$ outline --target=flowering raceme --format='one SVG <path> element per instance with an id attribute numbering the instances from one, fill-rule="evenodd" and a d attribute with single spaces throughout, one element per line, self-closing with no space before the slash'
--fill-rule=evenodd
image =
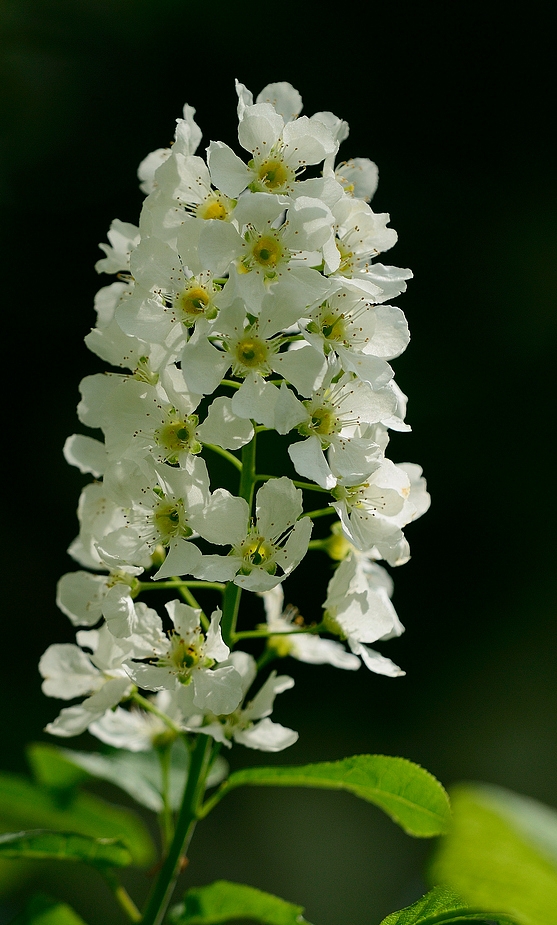
<path id="1" fill-rule="evenodd" d="M 404 631 L 391 602 L 392 579 L 379 560 L 396 567 L 410 557 L 404 527 L 428 509 L 429 498 L 419 466 L 387 459 L 390 430 L 405 431 L 406 398 L 395 382 L 391 362 L 404 351 L 410 338 L 404 313 L 389 301 L 404 292 L 411 272 L 378 261 L 397 241 L 387 213 L 375 213 L 370 204 L 377 182 L 377 167 L 365 157 L 336 163 L 340 144 L 348 137 L 348 124 L 328 111 L 301 117 L 302 98 L 288 82 L 267 85 L 256 98 L 237 82 L 239 154 L 221 141 L 211 141 L 202 158 L 194 108 L 186 104 L 171 146 L 151 152 L 137 171 L 145 198 L 138 226 L 115 219 L 96 270 L 117 277 L 99 290 L 95 302 L 97 321 L 85 342 L 110 368 L 82 380 L 78 416 L 82 425 L 102 431 L 103 441 L 81 433 L 67 439 L 66 460 L 94 478 L 83 490 L 78 509 L 79 533 L 68 551 L 81 568 L 60 578 L 57 603 L 77 629 L 77 644 L 50 645 L 40 662 L 45 694 L 74 701 L 47 728 L 54 736 L 73 736 L 87 729 L 103 741 L 136 751 L 148 749 L 157 735 L 204 734 L 219 743 L 275 752 L 294 744 L 298 734 L 269 719 L 276 696 L 293 686 L 292 678 L 272 671 L 258 687 L 258 671 L 274 659 L 290 656 L 304 662 L 354 670 L 363 663 L 372 671 L 393 677 L 405 672 L 370 646 Z M 322 620 L 306 623 L 294 607 L 283 608 L 283 584 L 309 553 L 336 562 L 324 599 Z M 283 440 L 292 470 L 263 475 L 257 469 L 256 441 L 273 431 Z M 211 462 L 217 453 L 239 479 L 237 495 L 211 481 Z M 238 630 L 240 597 L 249 591 L 267 620 Z M 137 598 L 158 588 L 173 590 L 162 614 Z M 331 535 L 311 539 L 314 521 L 331 516 Z M 193 595 L 221 595 L 209 617 Z M 265 645 L 259 660 L 240 646 L 249 637 Z M 325 499 L 314 511 L 308 497 Z"/>

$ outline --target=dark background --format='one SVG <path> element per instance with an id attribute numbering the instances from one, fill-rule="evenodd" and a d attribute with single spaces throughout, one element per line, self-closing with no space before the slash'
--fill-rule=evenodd
<path id="1" fill-rule="evenodd" d="M 557 806 L 554 418 L 556 197 L 554 130 L 555 53 L 551 3 L 498 6 L 494 2 L 337 5 L 168 0 L 4 0 L 0 9 L 2 93 L 2 195 L 4 475 L 3 652 L 0 697 L 4 771 L 25 770 L 24 744 L 47 738 L 42 731 L 60 705 L 42 696 L 36 662 L 49 643 L 73 640 L 73 630 L 54 604 L 56 580 L 75 565 L 65 551 L 77 531 L 75 508 L 84 478 L 61 457 L 64 439 L 78 428 L 75 412 L 80 378 L 103 367 L 82 343 L 94 320 L 93 295 L 102 283 L 93 268 L 112 218 L 137 222 L 141 201 L 135 169 L 149 151 L 169 144 L 185 101 L 195 107 L 205 147 L 212 138 L 237 146 L 234 77 L 257 94 L 268 81 L 288 80 L 302 93 L 305 114 L 328 108 L 351 125 L 340 156 L 369 156 L 379 165 L 380 181 L 373 207 L 389 213 L 400 240 L 385 260 L 415 271 L 407 292 L 396 301 L 407 315 L 413 340 L 394 365 L 398 383 L 409 396 L 410 434 L 393 436 L 390 456 L 422 464 L 433 500 L 429 514 L 406 530 L 414 557 L 395 573 L 395 604 L 407 633 L 382 649 L 408 672 L 405 678 L 390 679 L 287 662 L 280 666 L 296 678 L 296 688 L 277 700 L 276 719 L 299 730 L 301 740 L 284 755 L 267 757 L 236 747 L 229 756 L 233 767 L 271 760 L 298 763 L 370 751 L 402 755 L 424 765 L 447 786 L 461 779 L 490 780 Z M 419 896 L 430 844 L 407 838 L 374 808 L 339 794 L 237 790 L 198 830 L 186 882 L 201 884 L 221 876 L 258 886 L 306 906 L 307 918 L 318 925 L 373 923 Z M 94 874 L 84 890 L 57 866 L 40 882 L 70 900 L 91 925 L 122 922 Z M 313 578 L 306 562 L 286 586 L 288 599 L 301 605 L 307 618 L 318 618 L 329 565 L 319 557 Z M 5 921 L 17 907 L 17 897 L 6 901 Z M 97 747 L 83 736 L 75 745 Z"/>

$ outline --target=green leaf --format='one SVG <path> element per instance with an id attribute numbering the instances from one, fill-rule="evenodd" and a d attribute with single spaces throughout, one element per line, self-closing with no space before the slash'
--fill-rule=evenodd
<path id="1" fill-rule="evenodd" d="M 207 886 L 188 890 L 184 897 L 184 902 L 171 910 L 170 921 L 174 925 L 214 925 L 231 920 L 248 919 L 270 925 L 308 925 L 303 917 L 303 907 L 292 904 L 280 898 L 252 887 L 221 880 Z"/>
<path id="2" fill-rule="evenodd" d="M 33 897 L 28 904 L 25 910 L 12 921 L 11 925 L 85 925 L 84 920 L 67 905 L 40 894 Z"/>
<path id="3" fill-rule="evenodd" d="M 120 788 L 141 805 L 157 813 L 161 812 L 163 808 L 161 763 L 155 751 L 134 753 L 120 749 L 105 753 L 75 751 L 48 744 L 34 743 L 28 750 L 28 757 L 34 773 L 40 782 L 53 789 L 74 786 L 75 782 L 92 778 L 103 779 Z M 181 804 L 189 761 L 189 754 L 183 739 L 176 739 L 171 748 L 169 774 L 169 802 L 172 809 L 178 810 Z M 221 758 L 217 758 L 207 781 L 207 787 L 212 787 L 221 782 L 228 772 L 228 764 Z"/>
<path id="4" fill-rule="evenodd" d="M 487 799 L 490 804 L 519 831 L 551 860 L 557 865 L 557 810 L 529 797 L 516 793 L 505 788 L 492 785 L 483 784 L 475 786 L 477 793 Z"/>
<path id="5" fill-rule="evenodd" d="M 36 780 L 53 790 L 64 791 L 71 790 L 88 778 L 87 772 L 66 760 L 61 749 L 57 746 L 45 743 L 30 743 L 26 749 L 26 757 Z"/>
<path id="6" fill-rule="evenodd" d="M 96 838 L 112 838 L 121 841 L 130 851 L 134 865 L 145 866 L 152 864 L 155 857 L 154 844 L 144 823 L 132 810 L 111 804 L 100 798 L 91 794 L 75 791 L 70 793 L 62 806 L 56 796 L 23 776 L 5 773 L 0 775 L 0 820 L 3 831 L 16 831 L 32 829 L 46 829 L 90 836 Z"/>
<path id="7" fill-rule="evenodd" d="M 444 884 L 458 892 L 467 903 L 478 907 L 499 909 L 514 918 L 519 925 L 555 925 L 557 918 L 557 866 L 547 847 L 540 847 L 545 838 L 529 830 L 526 822 L 528 801 L 496 788 L 464 783 L 451 791 L 454 820 L 450 833 L 439 842 L 430 867 L 429 876 L 432 883 Z M 530 828 L 540 819 L 541 804 L 536 804 L 537 812 L 530 817 Z M 552 811 L 548 808 L 546 820 L 554 818 Z"/>
<path id="8" fill-rule="evenodd" d="M 516 921 L 505 914 L 487 912 L 469 907 L 454 891 L 443 887 L 436 887 L 412 905 L 389 915 L 382 921 L 381 925 L 460 925 L 467 922 L 478 922 L 482 923 L 495 922 L 499 925 L 516 925 Z"/>
<path id="9" fill-rule="evenodd" d="M 0 858 L 57 859 L 85 862 L 97 866 L 125 867 L 133 863 L 130 851 L 120 842 L 115 839 L 97 838 L 71 833 L 54 832 L 46 830 L 32 830 L 30 831 L 0 835 Z"/>
<path id="10" fill-rule="evenodd" d="M 254 767 L 233 772 L 221 788 L 221 793 L 241 785 L 260 786 L 284 786 L 321 788 L 347 791 L 381 808 L 408 834 L 418 837 L 431 837 L 447 832 L 450 824 L 450 806 L 447 794 L 442 786 L 428 771 L 404 758 L 375 755 L 360 755 L 333 762 L 327 762 L 298 766 Z"/>

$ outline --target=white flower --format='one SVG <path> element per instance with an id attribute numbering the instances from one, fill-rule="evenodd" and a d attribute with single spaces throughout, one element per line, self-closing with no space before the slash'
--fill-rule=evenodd
<path id="1" fill-rule="evenodd" d="M 347 652 L 342 644 L 333 640 L 321 638 L 320 636 L 296 631 L 296 622 L 299 616 L 297 609 L 291 606 L 283 609 L 284 594 L 281 584 L 261 594 L 265 608 L 268 632 L 277 634 L 268 638 L 268 645 L 281 657 L 290 656 L 300 661 L 312 664 L 329 664 L 342 669 L 355 670 L 360 667 L 360 660 L 354 655 Z"/>
<path id="2" fill-rule="evenodd" d="M 347 193 L 355 197 L 369 202 L 377 189 L 378 181 L 378 169 L 376 164 L 367 158 L 356 157 L 341 163 L 336 166 L 334 173 L 335 177 Z"/>
<path id="3" fill-rule="evenodd" d="M 378 458 L 378 464 L 374 471 L 361 483 L 349 478 L 339 478 L 332 492 L 335 499 L 333 505 L 337 511 L 344 531 L 348 538 L 358 549 L 365 550 L 374 545 L 374 541 L 399 530 L 399 524 L 391 519 L 405 508 L 410 521 L 415 509 L 407 501 L 410 491 L 410 483 L 407 474 L 386 458 Z"/>
<path id="4" fill-rule="evenodd" d="M 39 670 L 43 678 L 42 690 L 46 695 L 66 700 L 88 695 L 81 703 L 62 709 L 58 717 L 46 727 L 46 731 L 59 736 L 71 736 L 80 734 L 92 723 L 130 694 L 133 686 L 123 666 L 124 661 L 133 653 L 146 656 L 145 641 L 136 635 L 124 641 L 114 639 L 105 624 L 100 630 L 82 630 L 77 633 L 77 644 L 53 644 L 45 652 L 39 661 Z M 85 654 L 84 648 L 92 650 L 92 654 Z M 141 604 L 140 609 L 145 609 L 145 605 Z"/>
<path id="5" fill-rule="evenodd" d="M 312 528 L 311 518 L 302 517 L 302 494 L 286 476 L 265 482 L 256 495 L 256 519 L 252 521 L 248 504 L 244 499 L 230 495 L 226 490 L 218 489 L 214 492 L 198 526 L 199 533 L 210 542 L 223 545 L 229 544 L 233 547 L 227 556 L 205 556 L 196 568 L 197 577 L 206 578 L 220 576 L 220 580 L 230 581 L 250 591 L 265 591 L 282 582 L 300 562 L 307 550 Z"/>
<path id="6" fill-rule="evenodd" d="M 177 332 L 175 328 L 169 331 L 167 341 L 160 344 L 155 344 L 124 332 L 115 319 L 115 315 L 120 305 L 132 296 L 134 286 L 128 282 L 116 282 L 97 291 L 94 304 L 97 314 L 97 324 L 84 339 L 89 349 L 112 366 L 130 370 L 135 378 L 154 384 L 158 378 L 158 372 L 166 362 L 173 362 L 179 349 L 173 346 Z"/>
<path id="7" fill-rule="evenodd" d="M 217 609 L 212 615 L 209 628 L 205 635 L 201 630 L 199 610 L 175 600 L 165 605 L 174 627 L 165 638 L 162 632 L 162 622 L 157 618 L 160 625 L 159 639 L 147 662 L 128 660 L 125 666 L 129 675 L 140 688 L 155 691 L 166 690 L 176 691 L 180 685 L 192 685 L 192 701 L 195 707 L 220 714 L 230 714 L 240 703 L 242 692 L 240 677 L 232 665 L 212 667 L 228 658 L 230 651 L 223 641 L 220 628 L 221 611 Z"/>
<path id="8" fill-rule="evenodd" d="M 99 482 L 92 482 L 85 486 L 80 495 L 77 512 L 80 528 L 78 535 L 68 548 L 68 554 L 84 567 L 95 570 L 107 568 L 107 563 L 96 547 L 99 539 L 125 526 L 127 521 L 123 508 L 112 500 L 108 495 L 104 484 Z M 151 564 L 151 557 L 148 553 L 139 561 L 133 564 L 143 568 L 149 568 Z"/>
<path id="9" fill-rule="evenodd" d="M 374 547 L 381 550 L 384 545 L 388 548 L 398 546 L 402 539 L 402 528 L 416 516 L 416 508 L 410 499 L 410 478 L 405 470 L 384 457 L 375 470 L 361 483 L 344 478 L 339 478 L 332 492 L 336 500 L 331 503 L 337 511 L 344 532 L 348 540 L 358 549 L 364 551 Z"/>
<path id="10" fill-rule="evenodd" d="M 204 223 L 200 233 L 198 253 L 202 265 L 220 278 L 228 273 L 230 277 L 223 290 L 223 299 L 241 298 L 252 315 L 260 315 L 265 295 L 273 295 L 272 310 L 274 316 L 280 312 L 280 327 L 286 327 L 302 317 L 306 308 L 324 297 L 330 289 L 329 281 L 313 268 L 322 262 L 323 249 L 331 239 L 333 231 L 333 217 L 328 206 L 318 199 L 301 197 L 293 202 L 286 197 L 259 192 L 247 194 L 239 201 L 234 214 L 234 224 L 214 221 Z"/>
<path id="11" fill-rule="evenodd" d="M 395 532 L 378 540 L 372 549 L 368 549 L 366 554 L 372 559 L 383 559 L 390 565 L 394 567 L 404 564 L 410 559 L 410 549 L 408 541 L 402 533 Z M 405 472 L 410 480 L 410 491 L 407 500 L 414 510 L 411 516 L 411 521 L 415 520 L 429 509 L 431 499 L 426 486 L 426 481 L 422 475 L 422 467 L 412 463 L 398 463 L 397 468 Z M 409 507 L 403 507 L 398 515 L 394 515 L 391 519 L 396 521 L 401 528 L 408 523 Z"/>
<path id="12" fill-rule="evenodd" d="M 337 246 L 340 253 L 340 264 L 330 269 L 340 275 L 350 277 L 366 271 L 372 259 L 382 252 L 391 248 L 398 241 L 395 230 L 387 227 L 390 217 L 387 213 L 374 213 L 369 204 L 362 200 L 345 195 L 336 202 L 332 208 L 336 224 Z"/>
<path id="13" fill-rule="evenodd" d="M 393 372 L 387 361 L 401 354 L 409 343 L 408 326 L 403 312 L 394 306 L 386 305 L 373 305 L 359 290 L 353 288 L 348 282 L 330 295 L 326 301 L 308 313 L 309 322 L 302 327 L 304 335 L 311 344 L 328 355 L 333 353 L 337 355 L 345 371 L 352 372 L 375 389 L 381 388 L 391 380 Z"/>
<path id="14" fill-rule="evenodd" d="M 218 742 L 231 748 L 232 740 L 249 748 L 269 752 L 278 752 L 295 743 L 298 738 L 298 733 L 269 719 L 276 695 L 293 687 L 294 681 L 290 676 L 278 675 L 273 671 L 257 693 L 246 705 L 227 716 L 222 716 L 207 714 L 201 715 L 192 710 L 188 700 L 188 689 L 180 691 L 179 699 L 184 715 L 189 717 L 185 724 L 187 730 L 212 736 Z M 245 652 L 238 650 L 231 653 L 229 660 L 241 677 L 243 699 L 247 694 L 257 674 L 256 663 L 252 656 Z"/>
<path id="15" fill-rule="evenodd" d="M 183 118 L 176 120 L 177 124 L 173 148 L 160 148 L 148 154 L 139 165 L 137 173 L 140 180 L 140 189 L 149 195 L 159 186 L 156 174 L 158 169 L 168 158 L 172 154 L 179 152 L 183 155 L 195 154 L 202 137 L 200 130 L 194 119 L 195 109 L 186 103 L 183 108 Z"/>
<path id="16" fill-rule="evenodd" d="M 116 219 L 112 223 L 107 235 L 110 244 L 99 244 L 100 249 L 104 251 L 106 256 L 95 264 L 96 272 L 115 273 L 129 270 L 131 253 L 139 243 L 140 237 L 139 227 Z"/>
<path id="17" fill-rule="evenodd" d="M 67 573 L 61 577 L 57 585 L 56 601 L 58 606 L 76 626 L 95 626 L 104 615 L 113 636 L 130 636 L 133 619 L 133 605 L 132 594 L 137 583 L 137 577 L 144 569 L 125 566 L 120 569 L 111 569 L 108 575 L 101 575 L 83 571 Z"/>
<path id="18" fill-rule="evenodd" d="M 153 236 L 144 237 L 132 255 L 131 269 L 135 282 L 133 291 L 118 303 L 115 315 L 117 322 L 126 334 L 163 346 L 170 344 L 179 351 L 187 341 L 190 329 L 201 322 L 212 321 L 217 315 L 222 283 L 216 281 L 213 273 L 202 267 L 198 255 L 198 243 L 203 223 L 190 218 L 179 229 L 174 246 Z"/>
<path id="19" fill-rule="evenodd" d="M 157 715 L 132 705 L 129 710 L 119 706 L 108 711 L 99 719 L 90 724 L 89 731 L 104 743 L 115 748 L 123 748 L 133 752 L 149 751 L 159 743 L 168 740 L 169 732 L 168 725 Z M 154 706 L 177 724 L 182 718 L 181 713 L 176 704 L 174 692 L 163 690 L 152 697 Z"/>
<path id="20" fill-rule="evenodd" d="M 285 377 L 299 387 L 311 389 L 322 381 L 327 366 L 322 355 L 308 346 L 303 356 L 297 351 L 287 350 L 279 352 L 281 347 L 288 341 L 281 335 L 274 336 L 283 326 L 280 311 L 267 313 L 267 306 L 275 297 L 270 295 L 263 301 L 264 316 L 256 319 L 247 314 L 244 300 L 237 298 L 220 312 L 218 320 L 211 329 L 204 332 L 196 331 L 185 347 L 182 354 L 182 373 L 189 388 L 205 394 L 211 394 L 231 367 L 234 377 L 246 379 L 246 389 L 250 392 L 254 384 L 274 372 Z M 257 419 L 257 412 L 253 413 L 242 402 L 243 408 L 236 395 L 232 400 L 232 410 L 242 417 Z M 216 347 L 215 340 L 221 345 Z"/>
<path id="21" fill-rule="evenodd" d="M 399 635 L 404 630 L 390 600 L 392 584 L 388 575 L 381 567 L 363 557 L 350 552 L 346 558 L 341 561 L 329 583 L 327 597 L 323 606 L 325 611 L 324 619 L 328 630 L 346 640 L 352 652 L 359 657 L 371 671 L 393 677 L 403 675 L 403 671 L 389 659 L 364 644 Z"/>
<path id="22" fill-rule="evenodd" d="M 343 373 L 337 381 L 338 366 L 331 364 L 329 372 L 322 385 L 310 398 L 299 403 L 300 416 L 296 426 L 300 434 L 307 439 L 290 445 L 288 451 L 297 472 L 327 489 L 333 488 L 340 476 L 363 481 L 377 466 L 378 445 L 361 435 L 361 425 L 389 422 L 396 414 L 396 398 L 389 384 L 381 389 L 374 390 L 365 382 L 354 377 L 352 373 Z M 334 473 L 324 454 L 328 449 L 334 456 Z"/>
<path id="23" fill-rule="evenodd" d="M 208 151 L 208 161 L 212 177 L 217 186 L 234 199 L 249 186 L 250 190 L 278 194 L 293 193 L 300 173 L 309 165 L 318 164 L 338 150 L 338 144 L 327 126 L 321 121 L 298 116 L 301 106 L 299 94 L 290 85 L 283 83 L 266 86 L 255 103 L 249 102 L 250 96 L 239 90 L 239 119 L 238 136 L 240 144 L 253 156 L 247 165 L 223 142 L 211 142 Z"/>
<path id="24" fill-rule="evenodd" d="M 194 534 L 196 517 L 202 518 L 209 499 L 209 478 L 205 462 L 200 457 L 188 455 L 182 468 L 155 466 L 148 472 L 126 459 L 114 465 L 105 475 L 104 485 L 121 508 L 125 525 L 96 539 L 96 546 L 104 561 L 119 565 L 139 565 L 160 546 L 169 549 L 165 561 L 154 577 L 159 578 L 177 575 L 193 574 L 192 570 L 201 559 L 201 553 L 195 544 L 187 541 Z"/>

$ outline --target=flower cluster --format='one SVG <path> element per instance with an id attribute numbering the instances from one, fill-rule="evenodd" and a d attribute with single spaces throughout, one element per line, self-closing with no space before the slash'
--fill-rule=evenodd
<path id="1" fill-rule="evenodd" d="M 260 665 L 282 655 L 352 670 L 364 663 L 370 670 L 393 677 L 404 672 L 369 645 L 398 635 L 404 630 L 391 603 L 392 581 L 379 559 L 394 567 L 410 557 L 404 527 L 428 508 L 429 499 L 419 465 L 393 463 L 386 455 L 390 430 L 406 431 L 406 398 L 395 383 L 390 362 L 405 350 L 410 337 L 403 312 L 388 302 L 404 291 L 411 272 L 376 260 L 397 241 L 387 214 L 374 212 L 369 204 L 377 183 L 377 167 L 365 157 L 336 163 L 339 146 L 348 136 L 348 125 L 328 111 L 302 117 L 300 94 L 285 82 L 267 85 L 255 100 L 244 85 L 237 83 L 240 156 L 224 143 L 210 141 L 205 159 L 196 153 L 202 137 L 191 106 L 185 105 L 172 146 L 149 153 L 137 171 L 145 197 L 138 226 L 115 219 L 96 269 L 117 278 L 96 294 L 97 322 L 85 342 L 111 369 L 83 379 L 77 417 L 84 426 L 102 431 L 103 440 L 76 433 L 65 444 L 66 460 L 94 478 L 82 491 L 78 509 L 79 533 L 68 552 L 82 568 L 61 577 L 57 604 L 78 629 L 76 644 L 50 645 L 39 663 L 46 695 L 73 701 L 46 729 L 57 736 L 73 736 L 88 729 L 106 743 L 137 750 L 150 748 L 161 735 L 180 730 L 207 734 L 227 746 L 234 742 L 274 752 L 294 743 L 298 734 L 269 719 L 276 695 L 294 684 L 290 677 L 272 671 L 258 690 L 253 688 Z M 321 623 L 307 626 L 293 607 L 283 608 L 283 583 L 312 547 L 327 551 L 338 564 L 328 585 Z M 273 430 L 284 438 L 294 475 L 259 476 L 255 464 L 255 435 Z M 242 590 L 262 597 L 267 620 L 249 632 L 236 632 L 236 615 Z M 216 452 L 240 472 L 239 494 L 212 485 L 207 461 Z M 166 603 L 164 617 L 137 598 L 155 587 L 173 588 L 180 597 Z M 223 603 L 208 617 L 191 593 L 198 586 L 223 594 Z M 328 539 L 311 541 L 313 514 L 331 514 L 335 523 Z M 250 635 L 265 640 L 266 650 L 259 662 L 237 644 Z M 306 491 L 326 494 L 327 509 L 305 510 Z"/>

